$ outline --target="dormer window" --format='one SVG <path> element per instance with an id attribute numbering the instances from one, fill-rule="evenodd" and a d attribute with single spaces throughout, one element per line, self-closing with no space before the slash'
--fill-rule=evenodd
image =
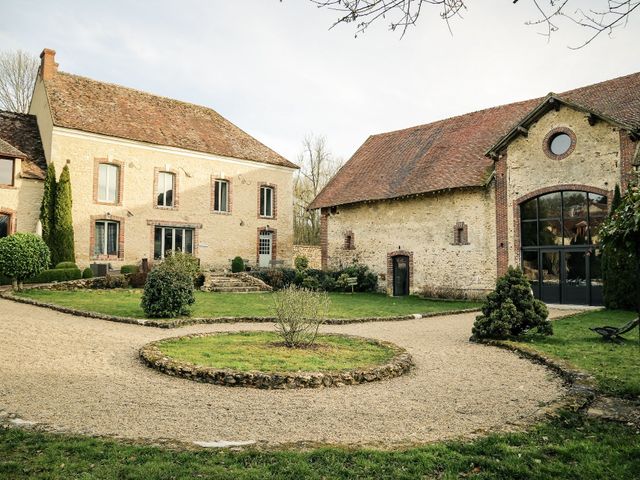
<path id="1" fill-rule="evenodd" d="M 14 186 L 14 176 L 15 160 L 8 158 L 0 158 L 0 186 Z"/>

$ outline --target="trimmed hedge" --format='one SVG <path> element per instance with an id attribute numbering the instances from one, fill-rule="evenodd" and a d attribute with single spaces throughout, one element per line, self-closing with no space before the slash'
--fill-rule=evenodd
<path id="1" fill-rule="evenodd" d="M 77 270 L 78 266 L 73 262 L 64 261 L 66 262 L 61 262 L 56 265 L 55 268 L 56 269 L 72 269 L 76 268 Z"/>
<path id="2" fill-rule="evenodd" d="M 82 273 L 82 278 L 85 279 L 93 278 L 94 276 L 93 271 L 90 269 L 92 268 L 85 268 Z"/>
<path id="3" fill-rule="evenodd" d="M 26 283 L 42 283 L 59 282 L 73 280 L 77 280 L 82 278 L 82 271 L 77 268 L 63 268 L 59 269 L 57 268 L 42 271 L 41 273 L 27 280 Z"/>
<path id="4" fill-rule="evenodd" d="M 139 267 L 136 265 L 123 265 L 120 269 L 120 273 L 124 275 L 125 274 L 134 274 L 139 272 Z"/>
<path id="5" fill-rule="evenodd" d="M 242 257 L 238 256 L 236 256 L 236 257 L 232 259 L 231 266 L 232 273 L 236 273 L 243 272 L 245 269 L 244 261 Z"/>

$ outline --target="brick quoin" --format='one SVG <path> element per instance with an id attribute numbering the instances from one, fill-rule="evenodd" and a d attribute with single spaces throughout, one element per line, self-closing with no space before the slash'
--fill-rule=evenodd
<path id="1" fill-rule="evenodd" d="M 497 263 L 497 276 L 499 277 L 505 274 L 508 268 L 508 220 L 507 179 L 506 175 L 507 171 L 507 156 L 505 152 L 495 163 L 495 186 L 496 224 L 496 241 Z"/>
<path id="2" fill-rule="evenodd" d="M 621 190 L 623 194 L 627 189 L 633 177 L 633 164 L 634 157 L 638 148 L 638 142 L 633 140 L 627 131 L 620 130 L 620 152 L 621 184 Z"/>

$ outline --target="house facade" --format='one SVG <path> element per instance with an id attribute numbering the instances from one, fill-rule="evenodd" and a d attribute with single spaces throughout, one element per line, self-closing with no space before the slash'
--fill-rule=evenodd
<path id="1" fill-rule="evenodd" d="M 109 263 L 113 268 L 146 260 L 160 260 L 170 251 L 182 251 L 195 254 L 207 268 L 226 268 L 233 257 L 241 256 L 254 265 L 267 266 L 278 260 L 290 261 L 293 237 L 292 187 L 296 166 L 246 133 L 211 109 L 58 71 L 54 51 L 44 49 L 30 109 L 30 117 L 35 118 L 46 162 L 54 165 L 58 174 L 68 165 L 71 178 L 76 261 L 81 267 L 96 263 Z M 16 212 L 17 230 L 36 231 L 42 186 L 40 178 L 40 190 L 29 207 L 6 201 Z"/>
<path id="2" fill-rule="evenodd" d="M 368 265 L 378 273 L 380 289 L 392 295 L 413 294 L 480 297 L 494 288 L 496 279 L 511 265 L 522 267 L 537 297 L 551 303 L 602 304 L 602 286 L 598 228 L 606 216 L 616 184 L 623 189 L 636 177 L 640 160 L 640 73 L 558 94 L 497 107 L 399 131 L 371 136 L 317 197 L 311 207 L 321 209 L 322 267 L 331 268 L 357 261 Z"/>

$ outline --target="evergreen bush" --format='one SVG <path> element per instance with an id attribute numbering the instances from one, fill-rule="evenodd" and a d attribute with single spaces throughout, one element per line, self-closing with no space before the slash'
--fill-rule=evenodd
<path id="1" fill-rule="evenodd" d="M 233 273 L 237 273 L 245 271 L 245 268 L 244 261 L 241 256 L 237 256 L 232 260 L 231 265 L 231 269 Z"/>
<path id="2" fill-rule="evenodd" d="M 34 284 L 41 283 L 62 282 L 64 281 L 77 280 L 82 278 L 82 271 L 77 268 L 57 268 L 55 269 L 51 269 L 45 270 L 27 280 L 26 283 Z"/>
<path id="3" fill-rule="evenodd" d="M 307 269 L 309 265 L 309 261 L 307 257 L 305 256 L 296 256 L 294 261 L 295 269 L 301 271 L 305 270 Z"/>
<path id="4" fill-rule="evenodd" d="M 85 279 L 93 278 L 94 276 L 93 272 L 90 267 L 89 269 L 87 266 L 82 272 L 82 278 Z"/>
<path id="5" fill-rule="evenodd" d="M 66 164 L 62 172 L 57 186 L 56 193 L 54 220 L 54 235 L 52 240 L 55 245 L 54 252 L 53 264 L 65 261 L 75 262 L 74 233 L 72 215 L 72 197 L 69 168 Z"/>
<path id="6" fill-rule="evenodd" d="M 160 265 L 162 268 L 167 269 L 174 270 L 185 273 L 191 277 L 193 283 L 197 282 L 201 272 L 199 260 L 191 254 L 176 251 L 167 254 L 165 258 Z"/>
<path id="7" fill-rule="evenodd" d="M 42 239 L 37 235 L 30 233 L 17 233 L 0 239 L 0 274 L 12 279 L 14 287 L 21 287 L 22 283 L 29 278 L 37 275 L 49 266 L 50 262 L 50 250 Z"/>
<path id="8" fill-rule="evenodd" d="M 163 263 L 149 272 L 144 288 L 141 305 L 146 315 L 151 318 L 171 318 L 184 315 L 191 315 L 191 305 L 195 302 L 194 289 L 194 278 L 186 270 L 177 268 L 173 265 L 167 266 Z"/>
<path id="9" fill-rule="evenodd" d="M 537 329 L 538 333 L 549 335 L 553 334 L 551 323 L 547 320 L 548 310 L 544 303 L 534 298 L 530 285 L 521 269 L 510 267 L 507 273 L 497 281 L 496 289 L 488 295 L 482 307 L 482 315 L 477 316 L 472 331 L 472 338 L 482 338 L 501 339 L 518 336 L 532 329 Z"/>
<path id="10" fill-rule="evenodd" d="M 131 274 L 138 273 L 140 268 L 136 265 L 123 265 L 120 269 L 120 273 L 124 275 L 125 274 Z"/>
<path id="11" fill-rule="evenodd" d="M 636 254 L 634 249 L 625 244 L 614 244 L 610 243 L 604 245 L 602 251 L 602 266 L 603 288 L 604 303 L 607 308 L 612 309 L 627 309 L 631 310 L 636 308 L 636 302 L 635 298 L 636 294 Z M 620 187 L 616 185 L 614 195 L 611 206 L 611 212 L 609 216 L 609 220 L 617 211 L 621 203 Z"/>
<path id="12" fill-rule="evenodd" d="M 60 262 L 55 265 L 55 269 L 77 269 L 78 267 L 74 262 L 70 262 L 66 261 L 64 262 Z"/>

